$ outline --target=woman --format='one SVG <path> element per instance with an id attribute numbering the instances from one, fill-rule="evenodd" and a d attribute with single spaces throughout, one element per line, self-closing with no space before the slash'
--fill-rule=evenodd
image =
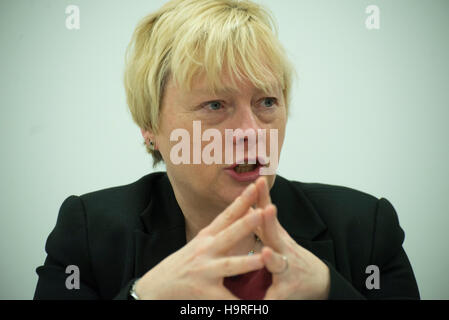
<path id="1" fill-rule="evenodd" d="M 125 85 L 130 111 L 143 136 L 154 163 L 165 162 L 167 171 L 150 174 L 131 184 L 67 198 L 62 205 L 56 226 L 47 240 L 45 264 L 37 269 L 39 279 L 34 298 L 91 299 L 342 299 L 420 298 L 411 266 L 402 247 L 404 236 L 393 207 L 386 199 L 380 199 L 345 187 L 289 181 L 265 169 L 277 163 L 285 134 L 293 69 L 273 31 L 274 23 L 269 13 L 260 5 L 247 1 L 223 0 L 173 0 L 143 19 L 137 27 L 129 48 L 125 76 Z M 67 266 L 79 270 L 79 288 L 68 285 Z M 372 277 L 366 270 L 374 270 Z"/>

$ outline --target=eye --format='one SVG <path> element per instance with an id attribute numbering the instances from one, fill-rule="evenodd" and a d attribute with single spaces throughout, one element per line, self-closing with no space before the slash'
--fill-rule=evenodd
<path id="1" fill-rule="evenodd" d="M 219 101 L 213 101 L 205 103 L 205 107 L 206 107 L 211 110 L 213 111 L 218 110 L 220 110 L 223 106 L 221 102 Z"/>
<path id="2" fill-rule="evenodd" d="M 262 104 L 263 106 L 267 108 L 271 108 L 273 105 L 277 103 L 277 99 L 272 97 L 267 97 L 269 98 L 264 98 Z"/>

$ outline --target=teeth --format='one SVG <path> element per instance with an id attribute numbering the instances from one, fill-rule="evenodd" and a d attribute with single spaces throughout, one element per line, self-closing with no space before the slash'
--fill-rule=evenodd
<path id="1" fill-rule="evenodd" d="M 234 171 L 238 172 L 236 173 L 241 173 L 253 171 L 257 166 L 256 164 L 241 164 L 234 167 Z"/>

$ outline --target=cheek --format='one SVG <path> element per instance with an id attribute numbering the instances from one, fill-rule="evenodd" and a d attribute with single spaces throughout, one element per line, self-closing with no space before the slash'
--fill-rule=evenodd
<path id="1" fill-rule="evenodd" d="M 282 147 L 284 141 L 285 135 L 285 127 L 281 130 L 279 130 L 278 140 L 279 150 L 279 154 Z"/>
<path id="2" fill-rule="evenodd" d="M 287 121 L 287 116 L 285 112 L 279 121 L 278 127 L 279 133 L 279 141 L 281 147 L 282 145 L 284 140 L 286 127 Z"/>
<path id="3" fill-rule="evenodd" d="M 178 181 L 181 179 L 184 180 L 183 184 L 188 184 L 196 190 L 202 189 L 202 186 L 206 186 L 212 184 L 216 180 L 220 170 L 220 165 L 214 164 L 209 165 L 204 163 L 202 155 L 202 151 L 211 141 L 201 141 L 201 135 L 199 142 L 200 149 L 197 158 L 199 157 L 200 163 L 198 164 L 194 164 L 194 155 L 195 151 L 194 147 L 198 141 L 194 142 L 193 128 L 186 125 L 177 123 L 176 125 L 185 125 L 182 127 L 178 127 L 174 126 L 169 129 L 172 131 L 164 130 L 160 137 L 160 151 L 166 164 L 167 170 L 171 172 L 176 176 Z M 186 134 L 181 138 L 175 133 L 176 141 L 170 141 L 170 134 L 175 130 L 179 130 L 174 133 L 181 132 L 180 128 Z M 180 163 L 180 158 L 188 159 L 188 163 Z M 171 155 L 173 149 L 173 158 Z M 189 154 L 189 158 L 186 154 Z"/>
<path id="4" fill-rule="evenodd" d="M 161 153 L 165 163 L 169 166 L 182 167 L 182 164 L 178 165 L 173 164 L 170 156 L 171 152 L 174 147 L 178 149 L 181 147 L 184 151 L 178 155 L 184 154 L 186 150 L 190 148 L 190 153 L 192 153 L 192 123 L 179 118 L 180 117 L 171 117 L 165 114 L 162 120 L 161 118 L 161 123 L 159 132 L 156 137 L 158 145 L 159 150 Z M 173 141 L 169 140 L 173 134 Z"/>
<path id="5" fill-rule="evenodd" d="M 268 141 L 267 146 L 271 146 L 272 141 L 271 136 L 268 132 L 272 129 L 277 131 L 277 149 L 279 153 L 282 147 L 284 141 L 285 135 L 286 124 L 285 119 L 279 119 L 279 120 L 275 122 L 271 127 L 270 125 L 270 130 L 267 130 L 267 136 Z"/>

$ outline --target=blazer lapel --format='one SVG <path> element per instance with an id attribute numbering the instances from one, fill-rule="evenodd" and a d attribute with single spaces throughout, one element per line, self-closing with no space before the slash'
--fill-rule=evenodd
<path id="1" fill-rule="evenodd" d="M 135 238 L 135 250 L 134 273 L 134 277 L 140 277 L 169 255 L 183 247 L 186 243 L 184 217 L 175 198 L 171 185 L 165 173 L 158 182 L 149 191 L 151 195 L 149 204 L 141 215 L 142 228 L 135 230 L 134 234 Z"/>
<path id="2" fill-rule="evenodd" d="M 270 194 L 272 201 L 278 208 L 278 218 L 280 223 L 292 238 L 300 245 L 311 252 L 319 258 L 327 261 L 335 266 L 335 255 L 333 242 L 327 232 L 327 227 L 324 223 L 312 204 L 301 189 L 296 185 L 278 175 L 272 188 Z"/>

